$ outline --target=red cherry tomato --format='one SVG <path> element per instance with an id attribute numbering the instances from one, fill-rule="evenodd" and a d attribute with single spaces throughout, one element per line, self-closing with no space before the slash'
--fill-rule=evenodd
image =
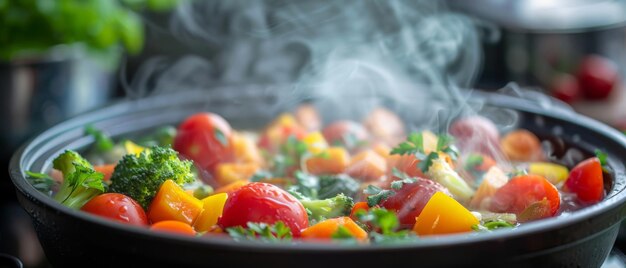
<path id="1" fill-rule="evenodd" d="M 543 177 L 538 175 L 521 175 L 512 179 L 506 184 L 497 190 L 492 199 L 490 210 L 494 212 L 503 212 L 514 213 L 519 215 L 523 212 L 530 206 L 545 199 L 548 203 L 549 207 L 546 211 L 546 215 L 536 215 L 536 218 L 543 218 L 553 216 L 557 213 L 560 205 L 560 196 L 556 187 Z"/>
<path id="2" fill-rule="evenodd" d="M 577 79 L 571 75 L 567 74 L 558 74 L 552 82 L 551 86 L 551 90 L 554 97 L 566 103 L 570 104 L 574 102 L 579 98 L 581 94 L 581 90 Z"/>
<path id="3" fill-rule="evenodd" d="M 577 75 L 580 86 L 585 97 L 589 99 L 598 100 L 607 98 L 610 94 L 619 78 L 617 66 L 609 59 L 596 55 L 586 56 L 581 63 Z"/>
<path id="4" fill-rule="evenodd" d="M 327 142 L 332 145 L 339 145 L 348 147 L 351 149 L 357 146 L 360 141 L 365 141 L 369 139 L 369 135 L 367 131 L 364 126 L 359 123 L 353 121 L 345 120 L 340 120 L 342 121 L 337 121 L 327 126 L 323 129 L 322 133 Z"/>
<path id="5" fill-rule="evenodd" d="M 447 188 L 434 181 L 417 177 L 415 183 L 404 183 L 399 190 L 392 189 L 395 193 L 381 203 L 380 205 L 385 208 L 396 212 L 400 221 L 401 227 L 412 228 L 416 221 L 415 219 L 421 212 L 434 193 L 439 191 L 451 196 Z"/>
<path id="6" fill-rule="evenodd" d="M 179 127 L 172 147 L 182 155 L 194 161 L 197 166 L 212 172 L 217 164 L 221 162 L 230 160 L 232 157 L 229 152 L 230 139 L 232 131 L 230 126 L 221 116 L 211 113 L 199 113 L 188 117 Z"/>
<path id="7" fill-rule="evenodd" d="M 122 222 L 134 225 L 144 226 L 148 224 L 148 220 L 145 212 L 141 206 L 136 201 L 129 197 L 122 194 L 114 193 L 104 193 L 93 198 L 82 207 L 81 210 L 96 215 Z"/>
<path id="8" fill-rule="evenodd" d="M 223 230 L 230 227 L 241 226 L 245 227 L 248 222 L 273 224 L 278 221 L 282 221 L 287 226 L 291 229 L 293 235 L 296 237 L 300 235 L 301 230 L 308 226 L 308 219 L 306 211 L 302 204 L 290 194 L 276 186 L 266 183 L 253 182 L 255 183 L 250 183 L 231 193 L 225 203 L 222 215 L 218 221 L 218 224 Z"/>
<path id="9" fill-rule="evenodd" d="M 603 173 L 601 163 L 597 157 L 592 157 L 580 163 L 574 167 L 570 173 L 568 178 L 565 183 L 565 191 L 576 193 L 579 200 L 589 203 L 595 203 L 601 201 L 604 196 L 604 188 Z"/>

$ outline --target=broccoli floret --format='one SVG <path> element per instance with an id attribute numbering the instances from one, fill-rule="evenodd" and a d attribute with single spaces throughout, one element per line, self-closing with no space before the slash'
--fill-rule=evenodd
<path id="1" fill-rule="evenodd" d="M 305 198 L 299 200 L 309 213 L 309 219 L 315 221 L 320 221 L 326 219 L 349 215 L 351 210 L 354 205 L 353 199 L 343 194 L 339 194 L 334 197 L 320 200 L 313 200 Z"/>
<path id="2" fill-rule="evenodd" d="M 64 180 L 60 187 L 58 192 L 54 195 L 54 199 L 66 206 L 75 209 L 79 209 L 92 198 L 104 192 L 106 185 L 103 180 L 103 174 L 95 171 L 90 163 L 83 158 L 78 153 L 68 150 L 63 153 L 53 160 L 53 167 L 62 172 Z"/>
<path id="3" fill-rule="evenodd" d="M 75 171 L 75 164 L 81 165 L 90 169 L 93 169 L 93 166 L 85 159 L 81 155 L 74 151 L 70 150 L 66 150 L 66 151 L 58 156 L 53 161 L 53 168 L 62 172 L 65 177 Z"/>
<path id="4" fill-rule="evenodd" d="M 341 175 L 325 176 L 320 177 L 319 182 L 319 188 L 317 192 L 317 198 L 322 199 L 329 198 L 341 193 L 349 197 L 355 198 L 359 191 L 360 187 L 360 183 L 355 180 L 349 176 L 344 174 L 339 174 Z"/>
<path id="5" fill-rule="evenodd" d="M 169 179 L 180 185 L 193 182 L 196 179 L 191 171 L 192 161 L 180 160 L 177 152 L 168 147 L 151 147 L 150 149 L 143 152 L 138 156 L 134 154 L 130 154 L 123 157 L 116 166 L 111 178 L 110 191 L 127 195 L 135 200 L 146 209 L 147 209 L 162 183 Z"/>

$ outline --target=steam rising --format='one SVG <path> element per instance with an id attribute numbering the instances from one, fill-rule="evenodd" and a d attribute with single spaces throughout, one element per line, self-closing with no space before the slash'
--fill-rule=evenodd
<path id="1" fill-rule="evenodd" d="M 138 97 L 171 90 L 210 88 L 216 85 L 249 83 L 265 85 L 289 84 L 292 92 L 279 101 L 279 105 L 287 107 L 304 99 L 315 99 L 319 110 L 333 112 L 323 116 L 359 119 L 376 106 L 384 105 L 421 125 L 438 131 L 437 126 L 446 125 L 451 118 L 470 110 L 458 88 L 470 86 L 479 70 L 482 56 L 479 36 L 472 21 L 467 17 L 447 11 L 441 1 L 363 1 L 359 0 L 337 1 L 247 1 L 241 0 L 219 1 L 192 1 L 178 8 L 171 19 L 170 30 L 178 39 L 194 47 L 204 47 L 209 56 L 189 55 L 177 59 L 155 58 L 145 63 L 127 89 L 129 96 Z M 352 105 L 345 105 L 348 99 Z"/>

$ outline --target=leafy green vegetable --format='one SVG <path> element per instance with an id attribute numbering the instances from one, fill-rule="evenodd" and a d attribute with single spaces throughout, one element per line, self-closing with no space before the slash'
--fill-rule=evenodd
<path id="1" fill-rule="evenodd" d="M 458 200 L 462 202 L 468 201 L 474 195 L 474 191 L 460 175 L 452 168 L 448 162 L 441 158 L 437 158 L 432 160 L 432 164 L 428 170 L 427 174 L 432 180 L 437 182 L 447 188 L 454 196 Z"/>
<path id="2" fill-rule="evenodd" d="M 429 154 L 424 158 L 417 158 L 421 161 L 417 163 L 417 167 L 425 173 L 428 171 L 432 164 L 434 160 L 439 159 L 439 154 L 436 152 L 432 152 Z"/>
<path id="3" fill-rule="evenodd" d="M 473 225 L 472 228 L 475 231 L 490 231 L 503 228 L 513 228 L 516 226 L 515 225 L 503 220 L 493 220 L 495 221 L 491 221 L 480 224 Z"/>
<path id="4" fill-rule="evenodd" d="M 335 196 L 339 194 L 343 194 L 350 197 L 355 198 L 359 191 L 360 187 L 360 183 L 351 177 L 345 174 L 341 174 L 337 175 L 327 175 L 319 177 L 319 188 L 317 191 L 317 197 L 321 199 L 329 198 Z"/>
<path id="5" fill-rule="evenodd" d="M 395 190 L 400 190 L 404 185 L 405 184 L 409 184 L 417 182 L 418 181 L 414 178 L 403 178 L 405 179 L 396 180 L 391 183 L 391 188 Z"/>
<path id="6" fill-rule="evenodd" d="M 598 158 L 600 162 L 603 167 L 607 165 L 608 154 L 604 152 L 599 149 L 596 149 L 595 152 L 596 157 Z"/>
<path id="7" fill-rule="evenodd" d="M 205 184 L 198 186 L 193 192 L 193 196 L 199 199 L 203 199 L 207 197 L 213 193 L 214 191 L 214 189 L 209 185 L 203 185 Z"/>
<path id="8" fill-rule="evenodd" d="M 177 133 L 177 129 L 172 126 L 165 126 L 158 129 L 150 135 L 146 136 L 139 140 L 139 144 L 145 147 L 160 146 L 172 146 L 175 137 Z"/>
<path id="9" fill-rule="evenodd" d="M 379 187 L 372 185 L 368 185 L 368 187 L 364 190 L 364 194 L 370 195 L 367 198 L 367 202 L 369 207 L 373 207 L 379 204 L 393 194 L 393 191 L 389 190 L 385 190 Z"/>
<path id="10" fill-rule="evenodd" d="M 91 125 L 87 125 L 84 130 L 86 134 L 90 135 L 94 138 L 95 142 L 93 146 L 93 147 L 98 153 L 102 153 L 107 152 L 113 149 L 114 145 L 115 145 L 113 141 L 108 135 L 104 134 L 101 130 L 97 129 Z"/>
<path id="11" fill-rule="evenodd" d="M 52 191 L 52 187 L 56 184 L 57 184 L 48 174 L 32 172 L 30 171 L 25 171 L 27 178 L 33 187 L 39 191 L 48 194 Z"/>
<path id="12" fill-rule="evenodd" d="M 374 242 L 385 242 L 410 239 L 417 237 L 409 230 L 398 230 L 400 223 L 398 217 L 394 212 L 381 208 L 373 208 L 368 211 L 362 210 L 356 212 L 355 215 L 360 223 L 368 224 L 372 226 L 374 230 L 378 230 L 378 232 L 370 232 L 369 234 Z"/>
<path id="13" fill-rule="evenodd" d="M 313 200 L 306 198 L 299 200 L 307 211 L 310 212 L 309 220 L 316 222 L 326 219 L 349 215 L 354 204 L 353 199 L 343 194 L 338 194 L 337 196 L 320 200 Z"/>
<path id="14" fill-rule="evenodd" d="M 251 182 L 258 182 L 262 181 L 266 179 L 272 178 L 273 176 L 270 172 L 263 170 L 259 171 L 257 171 L 250 179 Z"/>
<path id="15" fill-rule="evenodd" d="M 185 160 L 179 160 L 177 152 L 168 147 L 151 147 L 150 150 L 146 150 L 139 155 L 131 154 L 124 156 L 117 165 L 111 177 L 111 182 L 110 191 L 127 195 L 134 199 L 145 208 L 147 208 L 163 182 L 170 179 L 180 185 L 193 182 L 196 179 L 191 171 L 192 162 Z"/>
<path id="16" fill-rule="evenodd" d="M 331 236 L 332 239 L 337 239 L 341 240 L 346 239 L 352 239 L 353 237 L 352 233 L 345 227 L 343 226 L 339 226 L 338 228 Z"/>
<path id="17" fill-rule="evenodd" d="M 458 149 L 453 145 L 454 141 L 454 137 L 453 137 L 449 135 L 439 135 L 436 150 L 440 152 L 443 152 L 447 154 L 455 161 L 458 156 Z"/>
<path id="18" fill-rule="evenodd" d="M 103 174 L 95 171 L 91 165 L 77 153 L 73 151 L 68 150 L 63 153 L 53 160 L 53 167 L 63 173 L 64 180 L 60 187 L 58 192 L 54 195 L 54 199 L 66 206 L 75 209 L 79 209 L 92 198 L 104 192 L 107 187 L 103 180 Z"/>
<path id="19" fill-rule="evenodd" d="M 401 143 L 396 147 L 391 150 L 390 154 L 397 154 L 402 155 L 413 154 L 417 154 L 419 153 L 424 154 L 423 137 L 422 133 L 413 132 L 407 137 L 407 141 Z"/>
<path id="20" fill-rule="evenodd" d="M 296 171 L 294 174 L 295 181 L 296 181 L 295 185 L 291 186 L 288 190 L 296 191 L 309 198 L 315 199 L 318 198 L 319 179 L 315 176 L 300 171 Z"/>
<path id="21" fill-rule="evenodd" d="M 269 242 L 274 241 L 287 240 L 291 240 L 292 236 L 291 229 L 285 225 L 282 221 L 278 221 L 272 225 L 264 223 L 259 223 L 247 222 L 247 228 L 240 226 L 228 228 L 227 227 L 226 231 L 233 239 L 238 240 L 257 240 Z"/>

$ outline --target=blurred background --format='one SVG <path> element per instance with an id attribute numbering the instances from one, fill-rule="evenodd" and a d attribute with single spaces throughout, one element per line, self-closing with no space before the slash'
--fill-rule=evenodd
<path id="1" fill-rule="evenodd" d="M 413 1 L 402 6 L 403 25 L 397 25 L 385 20 L 383 9 L 379 20 L 364 20 L 360 14 L 350 12 L 351 5 L 362 5 L 353 1 L 342 2 L 341 6 L 323 6 L 305 3 L 292 4 L 287 1 L 129 0 L 0 0 L 0 119 L 4 129 L 0 134 L 0 162 L 7 171 L 11 154 L 29 138 L 63 120 L 117 101 L 140 98 L 166 91 L 204 88 L 208 90 L 217 85 L 257 84 L 268 85 L 307 82 L 309 71 L 327 63 L 330 54 L 337 64 L 346 61 L 336 49 L 341 43 L 360 44 L 374 36 L 384 35 L 382 46 L 394 51 L 386 54 L 407 60 L 402 66 L 410 76 L 432 78 L 433 69 L 442 70 L 449 74 L 455 86 L 497 92 L 509 82 L 515 82 L 518 96 L 527 96 L 518 91 L 545 94 L 583 114 L 593 117 L 626 132 L 626 87 L 623 82 L 626 74 L 626 2 L 617 0 L 485 0 Z M 0 258 L 5 254 L 17 257 L 28 267 L 48 267 L 28 217 L 17 204 L 13 186 L 6 172 L 0 179 Z M 359 60 L 370 54 L 367 47 L 357 47 Z M 309 14 L 296 17 L 286 11 L 294 7 Z M 392 30 L 403 34 L 385 36 Z"/>

